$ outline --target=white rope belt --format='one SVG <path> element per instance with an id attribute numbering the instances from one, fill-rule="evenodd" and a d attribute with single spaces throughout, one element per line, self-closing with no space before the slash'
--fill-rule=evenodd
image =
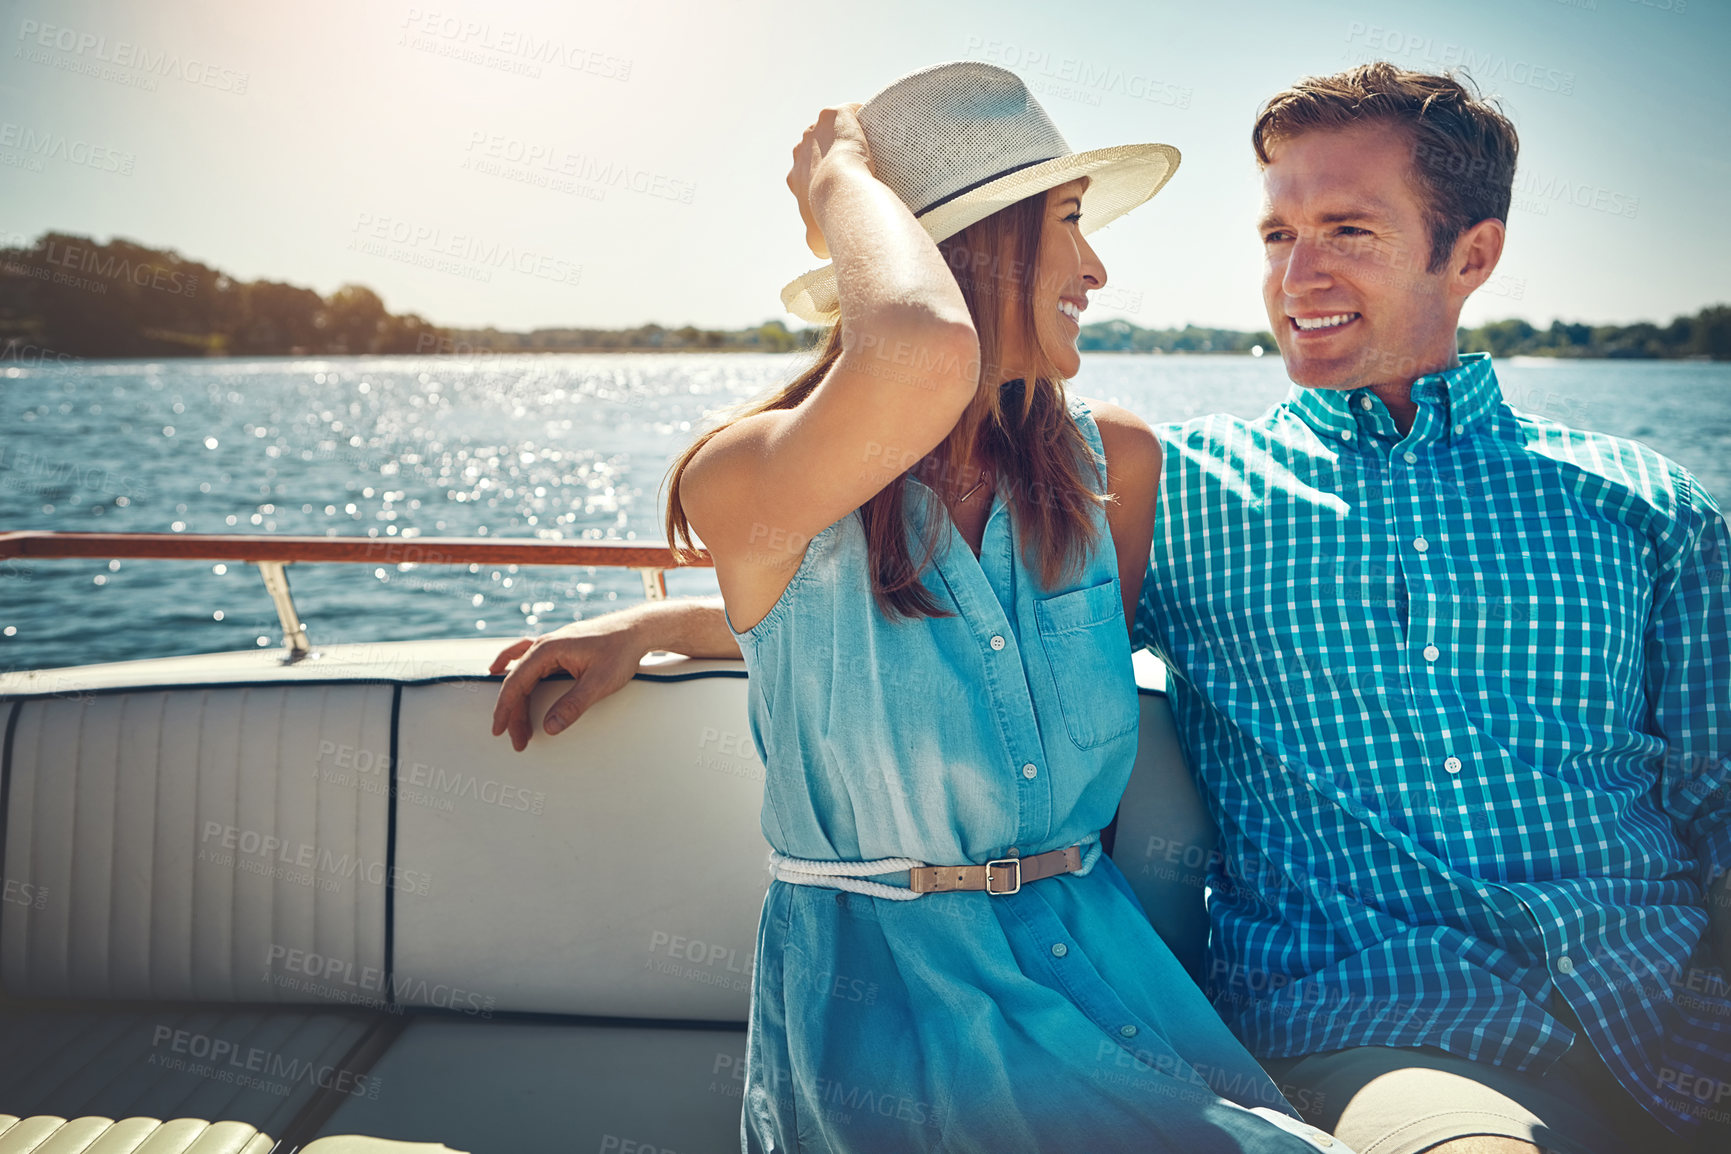
<path id="1" fill-rule="evenodd" d="M 799 859 L 771 850 L 768 864 L 775 878 L 789 884 L 827 887 L 897 901 L 915 900 L 929 895 L 905 887 L 866 880 L 870 876 L 926 868 L 930 863 L 904 857 L 884 858 L 859 862 Z M 1081 864 L 1070 876 L 1080 876 L 1089 873 L 1100 856 L 1101 848 L 1097 832 L 1089 835 L 1077 844 L 1087 845 Z"/>

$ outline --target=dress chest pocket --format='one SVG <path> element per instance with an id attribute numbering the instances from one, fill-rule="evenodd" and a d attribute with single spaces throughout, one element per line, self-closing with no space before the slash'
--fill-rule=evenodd
<path id="1" fill-rule="evenodd" d="M 1035 601 L 1036 624 L 1071 741 L 1081 749 L 1093 748 L 1136 731 L 1139 718 L 1139 705 L 1118 579 L 1116 575 L 1108 582 Z"/>

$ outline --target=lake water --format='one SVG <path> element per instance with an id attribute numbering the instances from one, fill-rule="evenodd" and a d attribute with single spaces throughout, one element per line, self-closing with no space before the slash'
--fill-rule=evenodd
<path id="1" fill-rule="evenodd" d="M 83 362 L 62 367 L 0 367 L 0 528 L 158 532 L 496 536 L 661 541 L 660 489 L 667 466 L 711 412 L 787 379 L 801 362 L 789 356 L 518 356 L 465 359 L 365 358 Z M 26 669 L 280 645 L 276 615 L 255 566 L 200 561 L 0 560 L 0 670 Z M 295 564 L 287 572 L 313 644 L 486 635 L 508 641 L 641 598 L 641 581 L 629 570 Z M 1514 407 L 1574 425 L 1638 439 L 1690 468 L 1723 505 L 1731 493 L 1731 363 L 1573 362 L 1518 359 L 1498 365 L 1505 396 Z M 1218 411 L 1256 417 L 1282 398 L 1289 387 L 1278 359 L 1093 355 L 1072 387 L 1083 396 L 1117 401 L 1156 423 Z M 715 591 L 710 572 L 669 573 L 672 595 Z"/>

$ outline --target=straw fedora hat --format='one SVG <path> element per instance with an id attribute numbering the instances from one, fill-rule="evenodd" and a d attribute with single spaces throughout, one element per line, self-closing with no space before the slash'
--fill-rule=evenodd
<path id="1" fill-rule="evenodd" d="M 1152 198 L 1177 169 L 1181 156 L 1173 146 L 1155 143 L 1125 145 L 1074 153 L 1017 74 L 983 62 L 963 61 L 939 64 L 899 78 L 867 100 L 856 113 L 870 150 L 874 175 L 902 199 L 935 242 L 940 241 L 1022 199 L 1087 175 L 1090 181 L 1083 197 L 1081 231 L 1089 234 Z M 840 317 L 834 267 L 826 264 L 795 279 L 780 292 L 787 311 L 809 322 L 830 325 Z"/>

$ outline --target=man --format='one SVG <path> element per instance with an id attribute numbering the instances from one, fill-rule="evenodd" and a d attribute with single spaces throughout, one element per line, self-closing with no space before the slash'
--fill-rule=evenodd
<path id="1" fill-rule="evenodd" d="M 1634 442 L 1566 428 L 1504 407 L 1488 356 L 1457 357 L 1455 331 L 1464 300 L 1493 274 L 1503 245 L 1517 149 L 1513 126 L 1453 80 L 1377 64 L 1299 83 L 1267 103 L 1252 135 L 1264 180 L 1265 300 L 1293 387 L 1286 401 L 1257 421 L 1214 415 L 1160 430 L 1167 454 L 1157 536 L 1132 633 L 1164 659 L 1180 737 L 1221 834 L 1222 863 L 1212 879 L 1208 992 L 1223 1018 L 1318 1123 L 1361 1152 L 1721 1149 L 1731 1100 L 1731 997 L 1709 938 L 1731 954 L 1731 535 L 1712 500 L 1682 468 Z M 548 715 L 551 734 L 629 677 L 647 648 L 726 656 L 736 651 L 716 605 L 690 602 L 642 608 L 501 652 L 493 671 L 529 651 L 502 689 L 494 729 L 527 743 L 527 689 L 560 664 L 580 678 Z"/>

